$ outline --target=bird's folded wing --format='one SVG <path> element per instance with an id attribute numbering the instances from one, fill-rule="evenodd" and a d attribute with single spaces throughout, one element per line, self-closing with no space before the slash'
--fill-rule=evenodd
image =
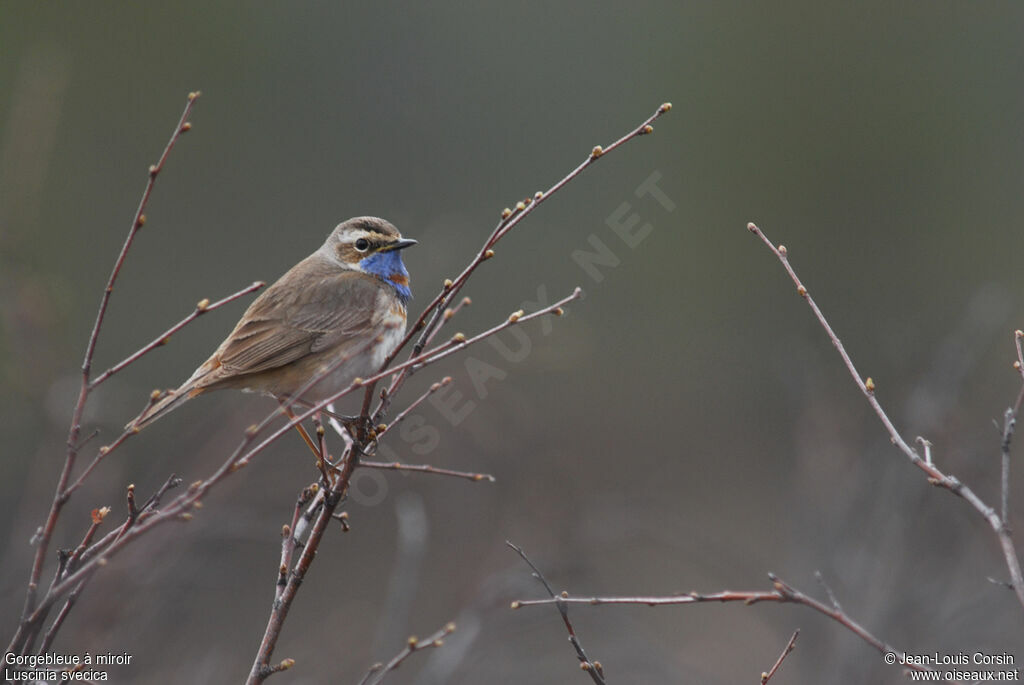
<path id="1" fill-rule="evenodd" d="M 329 346 L 337 346 L 339 355 L 359 353 L 358 344 L 369 342 L 371 333 L 379 324 L 380 316 L 376 309 L 380 287 L 371 276 L 352 271 L 335 272 L 327 274 L 308 274 L 302 288 L 273 286 L 252 304 L 236 328 L 220 347 L 217 354 L 223 372 L 240 375 L 262 372 L 286 365 Z"/>

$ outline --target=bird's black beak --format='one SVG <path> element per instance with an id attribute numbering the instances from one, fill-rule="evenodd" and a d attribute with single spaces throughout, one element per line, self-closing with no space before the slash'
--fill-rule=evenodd
<path id="1" fill-rule="evenodd" d="M 417 244 L 417 241 L 413 239 L 402 238 L 384 247 L 379 251 L 387 251 L 400 250 Z"/>

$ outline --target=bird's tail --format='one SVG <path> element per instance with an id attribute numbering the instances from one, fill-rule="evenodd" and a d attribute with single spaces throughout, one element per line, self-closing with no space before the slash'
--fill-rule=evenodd
<path id="1" fill-rule="evenodd" d="M 182 386 L 175 390 L 168 390 L 164 396 L 148 406 L 141 414 L 126 425 L 125 429 L 136 432 L 161 418 L 194 397 L 202 393 L 206 388 L 196 386 L 193 378 L 185 382 Z"/>

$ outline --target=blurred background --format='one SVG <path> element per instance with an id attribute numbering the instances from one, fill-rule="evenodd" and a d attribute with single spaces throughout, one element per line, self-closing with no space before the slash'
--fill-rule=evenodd
<path id="1" fill-rule="evenodd" d="M 781 244 L 905 437 L 928 436 L 937 462 L 997 504 L 1000 436 L 993 424 L 1017 395 L 1012 332 L 1024 325 L 1024 192 L 1024 10 L 1017 3 L 444 3 L 27 3 L 0 0 L 0 535 L 0 611 L 6 643 L 20 610 L 31 557 L 29 539 L 44 517 L 59 471 L 83 353 L 99 299 L 145 182 L 191 90 L 202 89 L 191 130 L 169 158 L 115 292 L 95 359 L 100 371 L 149 341 L 205 297 L 220 298 L 259 278 L 270 282 L 317 247 L 340 220 L 363 213 L 384 216 L 421 244 L 406 253 L 417 309 L 474 254 L 504 208 L 561 178 L 598 144 L 607 145 L 669 100 L 675 108 L 646 136 L 605 157 L 511 233 L 465 291 L 474 301 L 453 327 L 471 333 L 583 286 L 588 296 L 560 319 L 533 323 L 416 376 L 397 409 L 444 374 L 455 383 L 416 413 L 420 433 L 392 436 L 387 457 L 494 474 L 496 484 L 362 470 L 347 506 L 352 532 L 332 529 L 289 617 L 275 656 L 298 661 L 273 683 L 356 683 L 368 666 L 452 620 L 460 626 L 442 649 L 415 655 L 388 683 L 586 683 L 553 607 L 509 611 L 510 600 L 544 595 L 505 539 L 523 546 L 556 587 L 580 594 L 643 594 L 769 588 L 768 571 L 823 599 L 813 574 L 819 569 L 848 613 L 880 638 L 913 653 L 1010 652 L 1023 660 L 1024 617 L 1011 592 L 987 580 L 1008 575 L 994 535 L 974 510 L 926 481 L 893 447 L 778 262 L 744 227 L 753 220 Z M 54 649 L 129 652 L 133 665 L 111 670 L 114 683 L 242 682 L 259 642 L 272 600 L 280 537 L 298 491 L 317 477 L 303 443 L 289 436 L 215 490 L 191 524 L 161 528 L 112 561 L 84 592 Z M 751 682 L 770 667 L 796 627 L 803 631 L 777 682 L 901 682 L 900 672 L 851 633 L 800 606 L 705 605 L 673 608 L 579 607 L 572 612 L 583 644 L 616 683 Z M 175 471 L 188 482 L 209 474 L 274 402 L 251 395 L 218 392 L 187 405 L 113 452 L 67 507 L 54 544 L 76 545 L 95 506 L 109 505 L 121 520 L 127 483 L 148 494 Z M 156 387 L 178 386 L 229 331 L 251 297 L 203 318 L 103 387 L 89 404 L 85 429 L 111 441 Z M 1014 510 L 1024 512 L 1024 469 L 1013 473 Z M 579 263 L 603 245 L 605 264 Z M 628 242 L 611 227 L 633 221 Z"/>

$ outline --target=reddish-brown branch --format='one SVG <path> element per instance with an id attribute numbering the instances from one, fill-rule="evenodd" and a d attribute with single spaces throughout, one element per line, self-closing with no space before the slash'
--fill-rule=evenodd
<path id="1" fill-rule="evenodd" d="M 297 499 L 290 525 L 285 526 L 282 531 L 282 549 L 277 588 L 275 592 L 275 601 L 279 601 L 286 587 L 293 556 L 297 540 L 299 521 L 307 504 L 312 500 L 319 490 L 319 486 L 315 484 L 309 487 L 304 488 Z"/>
<path id="2" fill-rule="evenodd" d="M 424 464 L 410 464 L 398 462 L 383 462 L 360 459 L 359 467 L 389 470 L 408 471 L 461 478 L 477 482 L 484 481 L 493 482 L 497 481 L 494 476 L 486 473 L 467 472 L 436 467 Z"/>
<path id="3" fill-rule="evenodd" d="M 115 374 L 153 350 L 167 344 L 171 336 L 181 330 L 197 318 L 259 289 L 266 284 L 261 281 L 257 281 L 236 292 L 213 303 L 206 300 L 201 300 L 190 314 L 169 328 L 158 337 L 123 360 L 108 369 L 90 382 L 90 389 L 94 389 Z"/>
<path id="4" fill-rule="evenodd" d="M 377 438 L 378 440 L 393 429 L 423 402 L 443 387 L 445 387 L 452 382 L 452 376 L 445 376 L 442 380 L 434 383 L 423 393 L 405 408 L 396 415 L 393 421 L 385 425 L 383 429 L 377 431 Z"/>
<path id="5" fill-rule="evenodd" d="M 553 603 L 559 611 L 569 636 L 569 640 L 574 648 L 582 670 L 589 674 L 593 682 L 597 685 L 605 685 L 603 668 L 600 662 L 592 660 L 588 657 L 578 637 L 568 614 L 567 604 L 564 600 L 569 596 L 564 592 L 556 595 L 550 584 L 538 568 L 529 558 L 521 548 L 506 540 L 506 545 L 515 551 L 531 569 L 535 578 L 542 584 L 551 600 L 538 600 L 538 602 Z M 518 608 L 522 603 L 513 602 L 512 608 Z"/>
<path id="6" fill-rule="evenodd" d="M 93 359 L 104 319 L 115 284 L 128 252 L 139 230 L 145 223 L 145 211 L 157 177 L 164 167 L 170 153 L 180 136 L 192 127 L 188 120 L 199 92 L 189 93 L 185 107 L 173 132 L 156 164 L 150 167 L 147 182 L 126 238 L 106 284 L 87 346 L 82 366 L 82 378 L 79 392 L 70 423 L 65 460 L 45 523 L 39 536 L 27 587 L 25 600 L 19 627 L 10 646 L 19 651 L 24 648 L 28 618 L 36 609 L 38 587 L 51 541 L 61 509 L 66 501 L 66 489 L 76 461 L 82 418 L 90 391 L 90 376 Z"/>
<path id="7" fill-rule="evenodd" d="M 777 257 L 796 286 L 798 294 L 805 300 L 841 357 L 849 373 L 883 425 L 891 440 L 910 461 L 927 475 L 930 484 L 943 488 L 962 498 L 984 517 L 998 538 L 1010 576 L 1013 588 L 1020 604 L 1024 607 L 1024 580 L 1017 552 L 1011 537 L 1009 528 L 996 510 L 988 505 L 969 488 L 953 476 L 945 474 L 930 459 L 922 458 L 910 444 L 900 434 L 875 396 L 874 382 L 869 378 L 865 380 L 859 373 L 847 351 L 789 262 L 785 246 L 775 246 L 755 224 L 749 222 L 748 229 L 759 238 Z"/>
<path id="8" fill-rule="evenodd" d="M 324 494 L 322 504 L 299 559 L 294 568 L 289 571 L 286 584 L 279 596 L 275 596 L 267 626 L 247 681 L 247 685 L 257 685 L 262 682 L 276 671 L 270 662 L 282 628 L 295 597 L 316 555 L 324 533 L 333 517 L 335 510 L 345 494 L 357 461 L 354 446 L 349 446 L 342 457 L 333 485 Z"/>
<path id="9" fill-rule="evenodd" d="M 786 658 L 793 651 L 797 639 L 800 633 L 800 629 L 796 629 L 786 646 L 770 670 L 766 672 L 762 673 L 760 681 L 761 685 L 766 685 L 779 669 Z"/>
<path id="10" fill-rule="evenodd" d="M 428 648 L 440 648 L 444 643 L 444 638 L 451 634 L 456 628 L 455 623 L 449 623 L 422 641 L 414 636 L 408 638 L 406 646 L 386 664 L 373 664 L 361 680 L 359 685 L 379 685 L 388 673 L 396 669 L 413 654 Z"/>
<path id="11" fill-rule="evenodd" d="M 761 602 L 792 603 L 805 606 L 831 619 L 859 637 L 881 653 L 893 653 L 900 664 L 917 671 L 932 671 L 927 667 L 907 662 L 906 653 L 891 646 L 873 635 L 836 606 L 829 606 L 797 590 L 774 575 L 769 573 L 774 589 L 770 591 L 724 591 L 707 594 L 693 592 L 685 595 L 671 596 L 576 597 L 564 592 L 555 598 L 513 601 L 511 606 L 514 610 L 522 607 L 555 604 L 560 605 L 577 604 L 600 605 L 643 605 L 650 606 L 683 605 L 714 602 L 740 602 L 748 606 Z"/>

